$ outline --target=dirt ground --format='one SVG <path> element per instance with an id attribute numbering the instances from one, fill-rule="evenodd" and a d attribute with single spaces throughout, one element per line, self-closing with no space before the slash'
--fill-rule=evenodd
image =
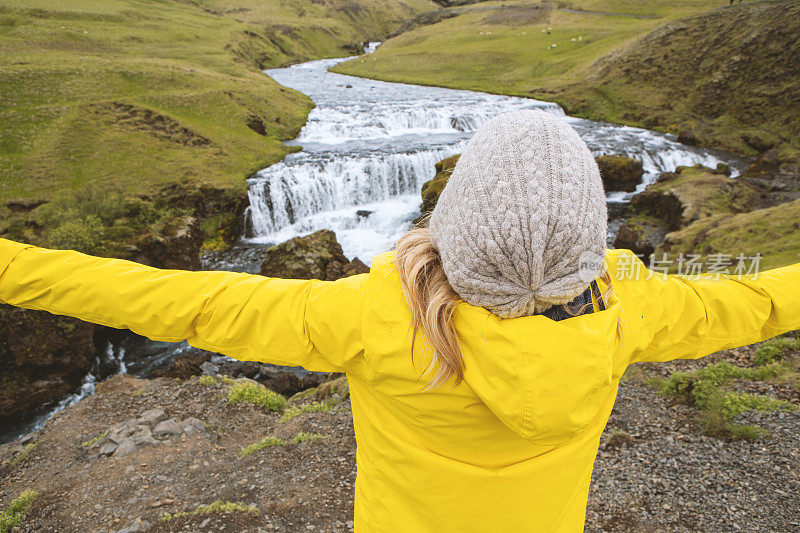
<path id="1" fill-rule="evenodd" d="M 17 531 L 69 532 L 196 531 L 351 531 L 355 474 L 355 444 L 349 401 L 345 400 L 329 412 L 306 413 L 282 423 L 278 414 L 250 404 L 227 405 L 225 394 L 228 386 L 218 379 L 212 384 L 202 384 L 198 377 L 182 380 L 163 378 L 144 380 L 122 375 L 113 377 L 99 386 L 97 393 L 57 414 L 31 441 L 37 444 L 19 464 L 0 470 L 0 510 L 27 488 L 39 491 Z M 700 361 L 684 361 L 661 365 L 643 365 L 624 380 L 595 464 L 586 524 L 586 531 L 800 531 L 800 412 L 747 413 L 744 420 L 766 428 L 771 434 L 755 440 L 730 442 L 704 435 L 694 421 L 696 409 L 660 395 L 648 382 L 653 378 L 723 360 L 746 364 L 752 358 L 752 349 L 722 352 Z M 137 417 L 146 409 L 161 409 L 176 421 L 195 416 L 204 423 L 203 431 L 171 437 L 157 444 L 143 446 L 123 457 L 101 455 L 97 446 L 81 446 L 114 424 Z M 262 449 L 240 459 L 241 449 L 270 435 L 290 441 L 300 432 L 322 434 L 324 439 Z M 161 520 L 167 513 L 188 512 L 218 500 L 256 506 L 256 511 L 233 510 Z M 797 384 L 749 383 L 744 386 L 798 403 Z M 20 443 L 0 445 L 0 464 L 16 456 Z"/>

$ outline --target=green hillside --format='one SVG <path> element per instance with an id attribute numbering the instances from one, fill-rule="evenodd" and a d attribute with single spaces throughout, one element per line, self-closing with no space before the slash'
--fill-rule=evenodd
<path id="1" fill-rule="evenodd" d="M 279 141 L 295 136 L 313 105 L 306 96 L 278 85 L 258 70 L 315 58 L 355 54 L 361 41 L 384 38 L 418 13 L 436 6 L 427 0 L 384 2 L 377 0 L 249 0 L 184 2 L 177 0 L 78 0 L 61 4 L 40 0 L 0 0 L 0 225 L 0 235 L 48 245 L 53 224 L 69 221 L 82 225 L 92 208 L 78 205 L 88 189 L 115 196 L 152 194 L 166 184 L 177 183 L 223 189 L 240 198 L 245 193 L 245 175 L 280 159 L 290 150 Z M 34 206 L 48 200 L 50 213 L 40 213 Z M 106 219 L 100 225 L 113 225 L 114 221 Z"/>
<path id="2" fill-rule="evenodd" d="M 336 72 L 395 81 L 427 84 L 539 98 L 561 103 L 570 114 L 681 133 L 687 141 L 729 148 L 748 155 L 777 146 L 796 146 L 800 131 L 800 87 L 797 83 L 800 66 L 800 6 L 794 1 L 749 2 L 728 7 L 725 2 L 693 1 L 612 1 L 578 0 L 557 4 L 536 1 L 488 2 L 470 6 L 449 8 L 449 15 L 436 24 L 420 27 L 389 40 L 373 55 L 337 65 Z"/>

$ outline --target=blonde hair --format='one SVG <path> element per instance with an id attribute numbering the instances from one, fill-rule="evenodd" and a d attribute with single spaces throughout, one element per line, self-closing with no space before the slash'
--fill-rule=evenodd
<path id="1" fill-rule="evenodd" d="M 399 238 L 395 247 L 397 268 L 399 273 L 401 289 L 408 303 L 411 314 L 412 342 L 411 347 L 412 361 L 417 332 L 421 326 L 425 344 L 431 343 L 433 354 L 429 364 L 422 373 L 422 377 L 434 372 L 425 390 L 436 388 L 454 378 L 456 386 L 463 380 L 465 367 L 463 356 L 453 320 L 453 315 L 460 299 L 448 281 L 444 271 L 438 251 L 431 241 L 428 228 L 413 228 Z M 604 268 L 599 277 L 607 287 L 601 299 L 607 304 L 614 296 L 610 273 Z M 622 322 L 618 321 L 616 333 L 617 341 L 621 339 Z M 584 307 L 574 314 L 581 314 Z"/>

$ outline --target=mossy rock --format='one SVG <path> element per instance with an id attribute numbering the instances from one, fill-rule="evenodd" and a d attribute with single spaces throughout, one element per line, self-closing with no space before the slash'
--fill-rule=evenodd
<path id="1" fill-rule="evenodd" d="M 261 274 L 265 276 L 292 279 L 308 279 L 333 280 L 356 274 L 369 272 L 369 267 L 356 258 L 352 262 L 344 256 L 341 246 L 336 239 L 335 233 L 329 230 L 320 230 L 307 236 L 297 237 L 278 245 L 269 248 L 265 253 L 261 268 Z"/>
<path id="2" fill-rule="evenodd" d="M 307 401 L 316 399 L 317 387 L 312 387 L 299 392 L 293 395 L 288 399 L 287 403 L 291 405 L 299 404 L 303 403 Z"/>
<path id="3" fill-rule="evenodd" d="M 333 380 L 323 383 L 316 389 L 315 398 L 318 402 L 329 398 L 334 399 L 341 400 L 349 397 L 349 386 L 346 376 L 342 376 Z"/>
<path id="4" fill-rule="evenodd" d="M 620 226 L 614 242 L 614 247 L 631 250 L 636 254 L 647 257 L 652 254 L 655 250 L 663 241 L 669 231 L 665 223 L 660 219 L 646 215 L 639 214 L 630 218 Z"/>
<path id="5" fill-rule="evenodd" d="M 440 161 L 435 164 L 436 173 L 434 177 L 423 185 L 421 193 L 422 198 L 421 213 L 426 214 L 432 212 L 435 207 L 441 193 L 444 189 L 461 154 L 456 154 Z"/>
<path id="6" fill-rule="evenodd" d="M 631 204 L 635 212 L 651 216 L 663 221 L 670 231 L 674 231 L 703 218 L 721 214 L 734 214 L 748 211 L 754 207 L 756 199 L 755 188 L 747 182 L 729 178 L 724 174 L 700 165 L 692 167 L 678 167 L 675 172 L 662 173 L 654 184 L 649 185 L 646 190 L 632 199 Z"/>
<path id="7" fill-rule="evenodd" d="M 616 191 L 633 192 L 640 183 L 644 174 L 643 166 L 641 161 L 622 155 L 602 155 L 595 158 L 599 168 L 604 185 L 606 191 Z"/>

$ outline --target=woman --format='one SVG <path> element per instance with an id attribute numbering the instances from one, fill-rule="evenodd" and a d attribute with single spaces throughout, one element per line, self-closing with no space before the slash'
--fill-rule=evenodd
<path id="1" fill-rule="evenodd" d="M 395 250 L 375 257 L 370 272 L 332 282 L 276 279 L 240 273 L 163 270 L 128 261 L 102 258 L 0 240 L 0 301 L 130 330 L 155 340 L 180 341 L 239 359 L 300 366 L 313 371 L 347 373 L 357 442 L 356 529 L 363 532 L 478 531 L 579 531 L 583 528 L 591 471 L 603 429 L 611 412 L 620 378 L 630 363 L 700 357 L 718 350 L 752 343 L 800 327 L 800 264 L 745 277 L 695 280 L 650 274 L 629 250 L 605 250 L 607 223 L 605 196 L 595 159 L 573 129 L 560 119 L 540 111 L 518 111 L 493 118 L 474 135 L 457 164 L 426 229 L 412 230 L 400 239 Z"/>

